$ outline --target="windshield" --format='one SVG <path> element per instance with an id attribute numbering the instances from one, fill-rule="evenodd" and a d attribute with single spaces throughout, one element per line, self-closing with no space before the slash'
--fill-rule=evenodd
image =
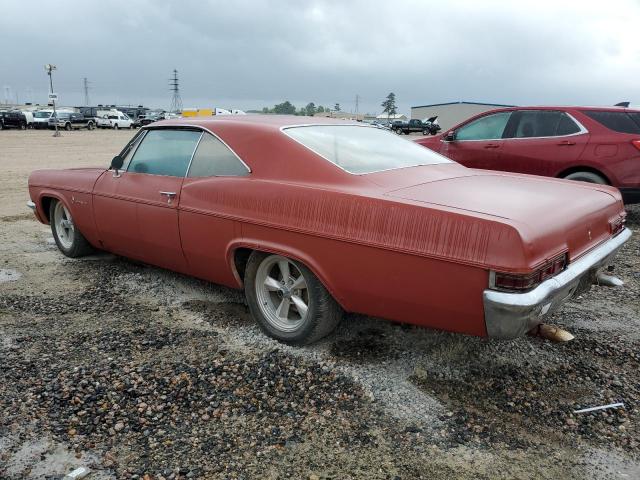
<path id="1" fill-rule="evenodd" d="M 34 115 L 35 118 L 48 118 L 51 116 L 52 112 L 35 112 Z"/>
<path id="2" fill-rule="evenodd" d="M 378 128 L 353 125 L 311 125 L 313 126 L 290 127 L 283 130 L 287 135 L 344 170 L 353 174 L 365 174 L 387 170 L 423 165 L 451 163 L 448 159 L 434 152 L 411 141 L 400 138 L 395 134 Z"/>

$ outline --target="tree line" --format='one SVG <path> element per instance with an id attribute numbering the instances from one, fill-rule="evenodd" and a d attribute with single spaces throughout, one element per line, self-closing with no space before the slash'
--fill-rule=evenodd
<path id="1" fill-rule="evenodd" d="M 284 101 L 283 103 L 277 104 L 272 108 L 265 107 L 262 109 L 262 113 L 269 114 L 283 114 L 307 116 L 313 116 L 317 113 L 332 112 L 340 112 L 341 108 L 339 103 L 335 104 L 333 109 L 321 105 L 317 106 L 312 102 L 309 103 L 304 107 L 297 109 L 290 101 Z M 397 113 L 396 98 L 395 94 L 391 91 L 387 96 L 381 105 L 383 108 L 383 113 L 386 113 L 388 117 L 391 117 Z"/>
<path id="2" fill-rule="evenodd" d="M 330 111 L 339 112 L 340 108 L 339 102 L 335 104 L 333 109 L 320 105 L 316 106 L 314 102 L 310 102 L 304 107 L 297 109 L 290 101 L 284 101 L 283 103 L 277 104 L 272 108 L 265 107 L 262 109 L 262 113 L 298 115 L 307 116 L 313 116 L 317 113 L 332 112 Z"/>

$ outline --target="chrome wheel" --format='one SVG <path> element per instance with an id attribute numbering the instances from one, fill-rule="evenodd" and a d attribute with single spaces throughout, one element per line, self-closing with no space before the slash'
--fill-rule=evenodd
<path id="1" fill-rule="evenodd" d="M 266 321 L 281 332 L 293 332 L 300 328 L 306 321 L 310 304 L 307 282 L 303 274 L 293 261 L 279 255 L 270 255 L 263 259 L 258 268 L 255 278 L 255 290 L 258 306 Z"/>
<path id="2" fill-rule="evenodd" d="M 66 249 L 72 249 L 73 244 L 75 229 L 72 218 L 69 212 L 62 202 L 57 202 L 55 208 L 53 221 L 58 239 L 62 247 Z"/>

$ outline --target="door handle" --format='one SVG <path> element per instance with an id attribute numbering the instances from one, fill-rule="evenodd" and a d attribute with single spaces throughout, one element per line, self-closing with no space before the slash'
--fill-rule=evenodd
<path id="1" fill-rule="evenodd" d="M 176 197 L 176 192 L 160 191 L 160 195 L 168 197 L 167 198 L 167 203 L 170 204 L 171 204 L 172 200 Z"/>
<path id="2" fill-rule="evenodd" d="M 499 148 L 500 145 L 496 144 L 487 144 L 483 146 L 485 147 L 483 148 L 488 149 L 492 149 Z"/>
<path id="3" fill-rule="evenodd" d="M 568 141 L 562 141 L 557 144 L 557 145 L 562 146 L 571 146 L 576 144 L 576 142 Z"/>

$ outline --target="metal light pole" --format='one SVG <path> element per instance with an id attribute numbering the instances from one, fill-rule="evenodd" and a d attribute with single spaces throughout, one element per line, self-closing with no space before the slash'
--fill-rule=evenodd
<path id="1" fill-rule="evenodd" d="M 59 137 L 61 135 L 58 129 L 58 121 L 56 111 L 56 104 L 57 98 L 55 98 L 54 93 L 52 79 L 52 70 L 56 70 L 56 66 L 51 64 L 47 64 L 43 67 L 49 76 L 50 82 L 50 95 L 52 100 L 53 106 L 53 114 L 55 121 L 54 123 L 55 127 L 55 131 L 53 135 L 55 137 Z"/>

